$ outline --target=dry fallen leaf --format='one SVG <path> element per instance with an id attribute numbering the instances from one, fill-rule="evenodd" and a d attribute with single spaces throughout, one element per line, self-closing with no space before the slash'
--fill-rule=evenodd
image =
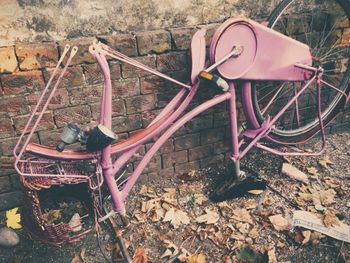
<path id="1" fill-rule="evenodd" d="M 184 212 L 178 209 L 172 208 L 166 212 L 166 213 L 163 219 L 163 222 L 169 222 L 175 227 L 173 228 L 177 228 L 182 225 L 186 225 L 190 223 L 190 220 L 186 212 Z"/>
<path id="2" fill-rule="evenodd" d="M 305 201 L 312 201 L 314 205 L 321 205 L 319 204 L 325 205 L 329 205 L 333 203 L 336 195 L 335 189 L 331 189 L 325 190 L 319 187 L 305 186 L 303 186 L 299 188 L 301 190 L 299 191 L 297 200 L 301 203 Z"/>
<path id="3" fill-rule="evenodd" d="M 61 218 L 61 211 L 57 209 L 53 210 L 50 210 L 42 215 L 43 219 L 48 223 L 52 223 L 57 220 Z"/>
<path id="4" fill-rule="evenodd" d="M 255 238 L 259 237 L 259 232 L 257 228 L 253 228 L 248 234 L 248 236 L 254 239 L 257 239 Z"/>
<path id="5" fill-rule="evenodd" d="M 77 213 L 75 213 L 70 220 L 68 224 L 70 228 L 71 228 L 73 232 L 77 232 L 81 230 L 82 228 L 81 218 L 79 214 Z"/>
<path id="6" fill-rule="evenodd" d="M 240 232 L 243 234 L 248 234 L 250 230 L 250 225 L 247 223 L 241 223 L 241 222 L 237 224 L 236 227 L 239 231 Z"/>
<path id="7" fill-rule="evenodd" d="M 278 263 L 275 253 L 275 248 L 274 248 L 268 251 L 268 263 Z"/>
<path id="8" fill-rule="evenodd" d="M 277 214 L 277 215 L 270 216 L 269 219 L 272 224 L 277 231 L 281 231 L 289 229 L 289 227 L 290 225 L 288 220 L 284 218 L 281 214 Z"/>
<path id="9" fill-rule="evenodd" d="M 76 253 L 74 257 L 71 262 L 72 263 L 84 263 L 85 261 L 85 253 L 86 249 L 84 248 L 82 248 L 80 252 Z"/>
<path id="10" fill-rule="evenodd" d="M 147 263 L 148 259 L 147 260 L 147 255 L 145 249 L 141 247 L 140 247 L 138 248 L 137 248 L 133 256 L 133 260 L 132 263 Z"/>
<path id="11" fill-rule="evenodd" d="M 208 209 L 205 210 L 206 213 L 196 218 L 196 222 L 199 223 L 211 224 L 215 224 L 219 219 L 219 214 L 215 211 Z"/>
<path id="12" fill-rule="evenodd" d="M 303 245 L 309 242 L 310 240 L 311 235 L 311 231 L 309 230 L 305 230 L 307 231 L 302 231 L 302 236 L 303 234 L 304 240 L 302 242 Z"/>
<path id="13" fill-rule="evenodd" d="M 328 209 L 325 210 L 323 219 L 323 223 L 326 227 L 330 227 L 334 225 L 339 225 L 340 223 L 339 219 L 337 218 L 336 213 L 333 209 L 328 208 Z"/>
<path id="14" fill-rule="evenodd" d="M 234 219 L 241 222 L 245 222 L 251 224 L 253 224 L 253 220 L 249 212 L 244 208 L 240 208 L 242 209 L 234 209 L 233 212 L 234 215 L 231 217 Z"/>
<path id="15" fill-rule="evenodd" d="M 18 208 L 18 207 L 6 211 L 6 226 L 13 229 L 18 229 L 22 228 L 22 225 L 20 224 L 21 220 L 21 216 L 18 212 L 17 214 Z"/>
<path id="16" fill-rule="evenodd" d="M 208 201 L 208 198 L 204 195 L 200 193 L 198 194 L 194 194 L 195 202 L 195 204 L 200 205 L 202 205 L 204 201 L 205 202 Z"/>
<path id="17" fill-rule="evenodd" d="M 204 254 L 200 253 L 198 254 L 194 254 L 186 258 L 185 261 L 187 263 L 205 263 L 206 261 L 206 256 Z"/>
<path id="18" fill-rule="evenodd" d="M 319 164 L 323 167 L 327 169 L 329 169 L 329 165 L 328 167 L 329 164 L 334 164 L 329 158 L 329 156 L 325 156 L 319 160 Z"/>
<path id="19" fill-rule="evenodd" d="M 165 252 L 161 255 L 160 259 L 167 257 L 172 257 L 178 254 L 179 252 L 179 250 L 177 246 L 172 242 L 168 240 L 164 240 L 163 242 L 165 243 L 166 247 L 166 248 Z"/>
<path id="20" fill-rule="evenodd" d="M 318 171 L 315 167 L 308 167 L 307 170 L 308 173 L 315 176 L 319 176 L 320 175 Z"/>
<path id="21" fill-rule="evenodd" d="M 142 185 L 140 190 L 139 193 L 143 196 L 145 196 L 151 198 L 156 198 L 157 196 L 156 192 L 150 187 L 148 187 L 144 185 Z"/>

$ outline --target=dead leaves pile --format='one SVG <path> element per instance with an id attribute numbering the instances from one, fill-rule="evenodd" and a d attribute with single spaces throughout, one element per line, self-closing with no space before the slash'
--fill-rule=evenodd
<path id="1" fill-rule="evenodd" d="M 275 194 L 262 196 L 259 201 L 251 199 L 229 202 L 223 202 L 216 204 L 210 203 L 204 194 L 201 184 L 193 180 L 191 184 L 181 184 L 176 188 L 166 188 L 156 191 L 150 187 L 142 186 L 140 193 L 142 197 L 140 205 L 133 214 L 134 219 L 140 224 L 151 221 L 168 223 L 174 229 L 182 230 L 181 240 L 188 238 L 203 241 L 208 240 L 216 246 L 230 252 L 221 258 L 226 262 L 235 262 L 241 257 L 247 256 L 244 249 L 247 245 L 259 253 L 266 254 L 270 262 L 277 262 L 276 255 L 276 250 L 288 250 L 288 244 L 284 242 L 287 236 L 292 237 L 296 243 L 303 245 L 308 243 L 317 244 L 324 235 L 307 229 L 296 228 L 292 231 L 291 209 L 281 204 L 281 200 L 277 198 Z M 293 164 L 304 165 L 303 171 L 307 173 L 311 180 L 307 184 L 299 182 L 295 189 L 295 196 L 286 198 L 294 199 L 299 206 L 320 214 L 323 218 L 323 222 L 326 227 L 336 225 L 340 222 L 331 206 L 335 203 L 335 198 L 348 189 L 336 178 L 329 176 L 324 176 L 323 172 L 334 168 L 333 163 L 327 156 L 318 161 L 318 167 L 309 166 L 302 157 L 294 158 L 284 158 L 287 162 Z M 200 263 L 205 262 L 205 253 L 199 253 L 200 247 L 196 249 L 190 244 L 186 246 L 177 239 L 169 236 L 161 239 L 163 243 L 161 259 L 170 261 L 177 258 L 180 262 Z M 279 237 L 275 240 L 271 239 L 271 231 Z M 235 251 L 243 252 L 235 255 Z M 191 173 L 190 178 L 195 176 Z"/>
<path id="2" fill-rule="evenodd" d="M 151 187 L 142 186 L 140 193 L 143 198 L 148 199 L 141 202 L 141 209 L 135 212 L 134 215 L 138 223 L 143 223 L 150 219 L 153 222 L 157 222 L 162 220 L 164 222 L 169 222 L 176 229 L 183 225 L 186 225 L 190 223 L 190 219 L 186 212 L 182 211 L 179 207 L 177 197 L 177 193 L 175 188 L 164 188 L 165 193 L 161 194 L 157 194 Z"/>

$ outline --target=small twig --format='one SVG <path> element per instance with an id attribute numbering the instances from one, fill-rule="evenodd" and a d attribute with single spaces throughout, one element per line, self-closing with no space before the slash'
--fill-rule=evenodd
<path id="1" fill-rule="evenodd" d="M 339 251 L 335 262 L 339 262 L 339 258 L 341 254 L 343 248 L 344 242 L 345 241 L 343 241 L 340 246 L 339 249 Z"/>

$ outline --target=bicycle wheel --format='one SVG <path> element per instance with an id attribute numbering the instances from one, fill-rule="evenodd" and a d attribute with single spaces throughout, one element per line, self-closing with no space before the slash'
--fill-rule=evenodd
<path id="1" fill-rule="evenodd" d="M 283 0 L 271 14 L 268 21 L 268 27 L 306 44 L 310 47 L 313 60 L 313 66 L 324 68 L 323 80 L 348 94 L 350 90 L 349 86 L 350 80 L 350 70 L 348 64 L 348 60 L 350 56 L 350 28 L 349 24 L 350 10 L 350 0 Z M 295 143 L 302 142 L 310 138 L 320 130 L 317 106 L 317 88 L 315 81 L 277 121 L 269 136 L 274 141 L 280 143 Z M 252 83 L 251 95 L 245 95 L 251 97 L 254 116 L 248 116 L 248 123 L 258 123 L 259 128 L 268 115 L 272 117 L 279 112 L 286 103 L 307 82 L 277 81 L 260 81 Z M 328 124 L 344 106 L 346 100 L 345 96 L 326 85 L 322 83 L 321 90 L 321 105 L 322 117 L 324 124 Z"/>

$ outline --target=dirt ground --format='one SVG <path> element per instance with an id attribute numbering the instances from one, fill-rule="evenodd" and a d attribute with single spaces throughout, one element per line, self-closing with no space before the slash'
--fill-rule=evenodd
<path id="1" fill-rule="evenodd" d="M 209 201 L 206 197 L 218 180 L 231 170 L 230 164 L 201 171 L 192 171 L 187 175 L 177 178 L 164 178 L 155 184 L 149 185 L 137 185 L 128 201 L 128 211 L 132 224 L 124 234 L 130 254 L 133 255 L 137 248 L 144 248 L 149 262 L 182 262 L 173 255 L 178 255 L 186 262 L 205 262 L 223 262 L 333 262 L 337 263 L 350 262 L 350 245 L 314 231 L 290 226 L 294 210 L 307 210 L 323 218 L 325 224 L 336 224 L 340 221 L 350 225 L 350 196 L 349 192 L 350 182 L 350 132 L 328 136 L 327 152 L 319 157 L 303 157 L 283 158 L 257 150 L 252 150 L 242 163 L 257 172 L 270 186 L 264 192 L 216 204 Z M 0 262 L 33 262 L 38 263 L 45 262 L 109 262 L 114 246 L 113 233 L 109 227 L 103 226 L 99 247 L 95 231 L 93 231 L 77 243 L 59 248 L 51 247 L 31 239 L 23 230 L 17 231 L 21 240 L 19 245 L 10 249 L 0 248 Z M 309 184 L 305 184 L 281 174 L 282 163 L 288 163 L 308 174 Z M 281 225 L 272 222 L 271 215 L 283 217 Z M 319 146 L 320 142 L 316 139 L 307 145 L 306 149 Z M 326 215 L 330 221 L 326 223 Z"/>

